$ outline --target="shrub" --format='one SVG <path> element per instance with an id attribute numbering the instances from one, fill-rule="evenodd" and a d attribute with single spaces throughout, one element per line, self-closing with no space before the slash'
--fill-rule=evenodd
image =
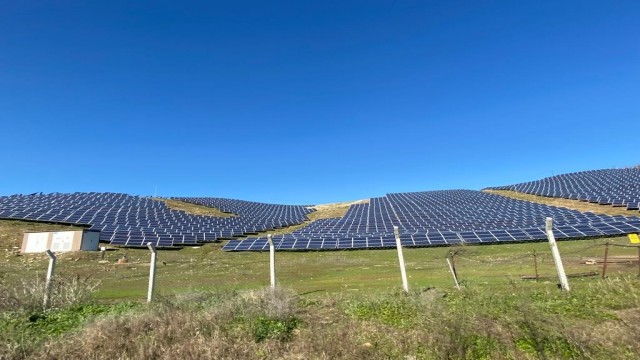
<path id="1" fill-rule="evenodd" d="M 45 290 L 45 282 L 39 278 L 31 280 L 24 280 L 15 287 L 6 283 L 0 283 L 0 311 L 31 311 L 42 308 Z M 100 282 L 87 277 L 82 278 L 78 276 L 68 277 L 63 277 L 57 276 L 52 281 L 50 295 L 50 307 L 55 308 L 60 308 L 80 304 L 87 302 L 100 284 Z"/>
<path id="2" fill-rule="evenodd" d="M 283 319 L 278 319 L 261 316 L 254 320 L 252 328 L 254 337 L 257 342 L 260 342 L 270 338 L 285 341 L 290 340 L 293 335 L 294 330 L 298 327 L 300 320 L 295 317 L 291 317 Z"/>

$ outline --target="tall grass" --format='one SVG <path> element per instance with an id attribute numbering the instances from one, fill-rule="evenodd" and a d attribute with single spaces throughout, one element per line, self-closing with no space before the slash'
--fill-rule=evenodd
<path id="1" fill-rule="evenodd" d="M 39 359 L 375 359 L 637 359 L 640 352 L 640 280 L 633 278 L 618 278 L 585 286 L 575 286 L 572 292 L 564 293 L 552 288 L 534 291 L 514 285 L 510 291 L 489 293 L 479 288 L 469 288 L 453 292 L 425 289 L 410 293 L 392 292 L 381 295 L 325 295 L 308 298 L 281 288 L 239 292 L 235 291 L 221 291 L 194 293 L 165 298 L 150 306 L 135 307 L 125 313 L 111 311 L 95 316 L 76 331 L 49 338 L 47 342 L 34 348 L 26 357 Z"/>
<path id="2" fill-rule="evenodd" d="M 16 286 L 0 282 L 0 311 L 31 311 L 39 309 L 46 310 L 42 309 L 45 291 L 45 281 L 39 277 L 33 279 L 23 280 Z M 89 300 L 100 284 L 100 281 L 94 280 L 90 277 L 82 277 L 78 276 L 66 277 L 59 276 L 52 279 L 49 299 L 50 297 L 49 307 L 54 308 L 60 308 L 85 302 Z"/>
<path id="3" fill-rule="evenodd" d="M 10 285 L 0 281 L 0 359 L 20 359 L 26 357 L 45 341 L 50 338 L 70 331 L 81 325 L 85 319 L 95 314 L 109 311 L 109 306 L 90 304 L 91 296 L 100 283 L 91 279 L 75 277 L 56 277 L 51 286 L 49 308 L 43 308 L 43 301 L 45 289 L 44 281 L 38 278 L 31 280 L 24 280 L 17 285 Z"/>

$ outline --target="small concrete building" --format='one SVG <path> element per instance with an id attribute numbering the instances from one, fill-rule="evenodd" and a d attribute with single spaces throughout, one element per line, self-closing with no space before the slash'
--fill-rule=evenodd
<path id="1" fill-rule="evenodd" d="M 53 252 L 84 251 L 97 251 L 98 249 L 100 232 L 91 230 L 76 230 L 72 231 L 36 232 L 28 232 L 24 234 L 21 251 L 23 253 L 40 253 L 50 249 Z"/>

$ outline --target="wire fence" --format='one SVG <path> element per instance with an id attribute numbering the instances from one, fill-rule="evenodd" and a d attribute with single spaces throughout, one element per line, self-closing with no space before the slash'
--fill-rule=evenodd
<path id="1" fill-rule="evenodd" d="M 452 275 L 456 284 L 460 282 L 464 284 L 465 276 L 480 283 L 483 278 L 511 277 L 518 275 L 524 280 L 553 279 L 557 270 L 554 263 L 545 260 L 551 256 L 550 250 L 540 247 L 522 254 L 492 257 L 482 254 L 469 254 L 459 249 L 451 250 L 447 255 L 449 263 L 453 264 Z M 569 271 L 568 277 L 585 277 L 598 276 L 604 279 L 611 273 L 640 276 L 640 245 L 624 244 L 606 241 L 599 243 L 561 251 L 562 261 Z M 495 271 L 487 273 L 488 268 Z"/>
<path id="2" fill-rule="evenodd" d="M 559 281 L 549 244 L 545 242 L 529 243 L 429 248 L 405 248 L 406 271 L 409 288 L 468 286 L 484 287 L 510 285 L 515 281 L 539 280 L 546 283 Z M 277 282 L 282 285 L 297 288 L 301 291 L 328 291 L 355 290 L 365 291 L 389 288 L 401 288 L 401 278 L 395 250 L 353 251 L 277 252 Z M 206 287 L 247 288 L 269 284 L 269 254 L 255 252 L 230 255 L 213 248 L 209 251 L 161 252 L 158 256 L 158 288 L 161 294 L 189 287 Z M 603 278 L 620 275 L 640 277 L 640 244 L 626 244 L 626 238 L 592 239 L 559 242 L 558 246 L 568 277 Z M 138 297 L 145 290 L 150 271 L 149 250 L 114 250 L 106 255 L 90 254 L 62 255 L 58 270 L 63 274 L 95 274 L 111 292 L 128 291 Z M 35 262 L 27 263 L 27 267 L 43 274 L 43 262 Z M 129 263 L 119 264 L 115 260 L 129 252 Z"/>

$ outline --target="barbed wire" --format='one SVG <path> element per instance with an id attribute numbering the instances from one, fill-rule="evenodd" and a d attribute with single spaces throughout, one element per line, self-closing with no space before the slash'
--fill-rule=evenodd
<path id="1" fill-rule="evenodd" d="M 527 253 L 526 255 L 522 255 L 515 257 L 505 259 L 489 260 L 472 259 L 464 256 L 459 255 L 455 255 L 455 258 L 462 259 L 474 262 L 483 263 L 502 263 L 513 262 L 519 260 L 520 260 L 531 257 L 534 253 Z"/>
<path id="2" fill-rule="evenodd" d="M 456 258 L 461 259 L 473 262 L 489 264 L 494 263 L 505 263 L 512 262 L 520 260 L 534 256 L 534 252 L 529 252 L 523 255 L 500 259 L 493 260 L 475 259 L 471 258 L 467 256 L 460 255 L 460 253 L 453 253 L 448 255 Z M 627 248 L 636 248 L 640 249 L 640 246 L 636 245 L 628 245 L 608 243 L 602 244 L 597 244 L 571 251 L 563 251 L 561 255 L 571 255 L 580 253 L 594 248 L 598 248 L 607 246 L 611 246 Z M 545 251 L 541 252 L 535 252 L 536 255 L 543 257 L 549 254 Z"/>
<path id="3" fill-rule="evenodd" d="M 593 248 L 597 248 L 605 245 L 603 244 L 597 244 L 576 250 L 570 251 L 562 251 L 561 255 L 570 255 L 579 253 Z"/>
<path id="4" fill-rule="evenodd" d="M 640 245 L 631 245 L 615 244 L 609 243 L 608 245 L 616 247 L 633 248 L 639 248 L 640 250 Z"/>

